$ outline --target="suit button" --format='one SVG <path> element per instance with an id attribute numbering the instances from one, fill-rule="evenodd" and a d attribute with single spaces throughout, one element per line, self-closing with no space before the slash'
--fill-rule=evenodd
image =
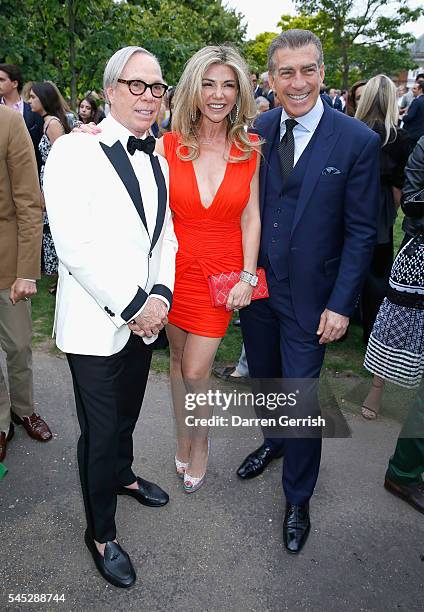
<path id="1" fill-rule="evenodd" d="M 278 228 L 278 223 L 274 223 L 273 226 L 274 228 Z"/>
<path id="2" fill-rule="evenodd" d="M 276 212 L 279 213 L 281 213 L 281 208 L 277 208 Z"/>
<path id="3" fill-rule="evenodd" d="M 108 307 L 106 306 L 105 305 L 104 309 L 107 313 L 108 311 Z"/>

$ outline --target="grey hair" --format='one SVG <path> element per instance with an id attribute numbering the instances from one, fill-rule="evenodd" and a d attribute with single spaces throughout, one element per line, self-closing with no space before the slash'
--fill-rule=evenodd
<path id="1" fill-rule="evenodd" d="M 265 104 L 264 103 L 268 105 L 269 108 L 270 104 L 270 103 L 268 99 L 263 96 L 258 96 L 255 100 L 257 106 L 258 108 L 261 104 Z"/>
<path id="2" fill-rule="evenodd" d="M 274 59 L 275 52 L 279 49 L 296 49 L 304 47 L 311 44 L 316 47 L 318 54 L 318 66 L 321 67 L 324 61 L 322 45 L 320 39 L 312 32 L 308 30 L 298 29 L 290 29 L 283 32 L 272 41 L 268 49 L 268 68 L 270 73 L 274 74 L 276 67 Z"/>
<path id="3" fill-rule="evenodd" d="M 103 78 L 103 86 L 106 102 L 110 104 L 107 93 L 108 88 L 116 86 L 119 78 L 126 64 L 135 53 L 143 53 L 153 58 L 157 63 L 160 70 L 160 65 L 158 59 L 150 52 L 144 48 L 136 46 L 127 46 L 117 51 L 108 61 L 105 68 Z"/>

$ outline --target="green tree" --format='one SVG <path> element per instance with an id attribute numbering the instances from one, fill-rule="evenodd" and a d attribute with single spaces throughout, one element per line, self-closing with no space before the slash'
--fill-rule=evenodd
<path id="1" fill-rule="evenodd" d="M 265 32 L 257 35 L 254 40 L 250 40 L 245 44 L 243 49 L 246 60 L 253 71 L 262 72 L 267 70 L 267 51 L 269 46 L 272 41 L 279 34 L 271 32 Z"/>
<path id="2" fill-rule="evenodd" d="M 401 27 L 418 19 L 424 12 L 423 8 L 411 9 L 408 4 L 408 0 L 364 0 L 360 3 L 356 0 L 295 0 L 295 4 L 300 13 L 298 17 L 283 16 L 279 25 L 284 29 L 295 27 L 307 27 L 319 35 L 323 42 L 327 72 L 332 84 L 341 85 L 344 89 L 348 86 L 351 72 L 366 78 L 380 71 L 392 74 L 412 65 L 407 45 L 415 39 L 411 34 L 399 32 Z M 387 15 L 393 12 L 392 16 Z"/>
<path id="3" fill-rule="evenodd" d="M 172 83 L 177 82 L 184 64 L 193 52 L 206 44 L 230 41 L 237 45 L 241 45 L 245 31 L 240 14 L 223 6 L 222 0 L 210 0 L 206 3 L 199 0 L 20 0 L 18 7 L 15 0 L 0 0 L 0 60 L 20 65 L 27 80 L 51 79 L 56 83 L 64 95 L 69 96 L 74 107 L 78 96 L 93 89 L 101 91 L 103 70 L 107 58 L 119 48 L 128 45 L 144 46 L 157 55 L 162 64 L 165 78 Z"/>

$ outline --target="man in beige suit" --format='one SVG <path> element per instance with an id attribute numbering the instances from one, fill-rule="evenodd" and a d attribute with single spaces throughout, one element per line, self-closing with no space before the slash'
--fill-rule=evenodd
<path id="1" fill-rule="evenodd" d="M 43 419 L 34 412 L 31 341 L 32 330 L 30 297 L 36 293 L 36 279 L 40 277 L 40 259 L 42 228 L 40 193 L 34 149 L 21 114 L 1 104 L 0 109 L 0 317 L 0 346 L 6 352 L 9 389 L 8 394 L 3 374 L 0 368 L 0 462 L 5 458 L 6 444 L 13 437 L 14 427 L 11 418 L 17 424 L 23 425 L 29 435 L 38 441 L 48 441 L 53 435 Z"/>

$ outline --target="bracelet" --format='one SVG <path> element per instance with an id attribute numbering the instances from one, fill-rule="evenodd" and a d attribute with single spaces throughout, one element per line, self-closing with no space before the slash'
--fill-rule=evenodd
<path id="1" fill-rule="evenodd" d="M 240 280 L 249 284 L 253 287 L 257 287 L 256 286 L 258 282 L 258 276 L 247 271 L 243 270 L 240 274 Z"/>

